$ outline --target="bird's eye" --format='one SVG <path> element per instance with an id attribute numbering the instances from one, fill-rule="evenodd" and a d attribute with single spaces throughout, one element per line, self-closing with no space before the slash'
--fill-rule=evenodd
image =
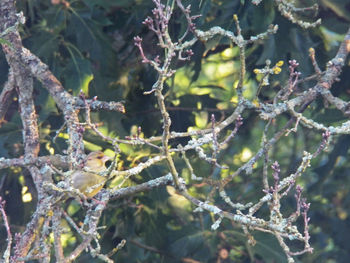
<path id="1" fill-rule="evenodd" d="M 96 157 L 99 159 L 102 159 L 104 157 L 100 155 L 101 156 Z"/>

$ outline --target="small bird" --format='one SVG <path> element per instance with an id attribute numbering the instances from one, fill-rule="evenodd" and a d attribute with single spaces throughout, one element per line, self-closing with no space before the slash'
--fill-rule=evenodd
<path id="1" fill-rule="evenodd" d="M 97 174 L 107 170 L 106 169 L 105 162 L 111 159 L 102 152 L 98 151 L 95 152 L 91 152 L 87 157 L 84 164 L 85 171 L 81 170 L 75 171 L 72 175 L 72 186 L 77 189 L 87 197 L 90 198 L 94 197 L 103 187 L 107 179 L 108 178 Z"/>

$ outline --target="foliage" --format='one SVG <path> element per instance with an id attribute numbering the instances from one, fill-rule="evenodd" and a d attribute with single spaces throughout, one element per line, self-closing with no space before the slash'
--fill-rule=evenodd
<path id="1" fill-rule="evenodd" d="M 151 0 L 97 0 L 55 1 L 18 1 L 17 8 L 24 12 L 27 22 L 21 29 L 22 44 L 40 58 L 68 91 L 78 97 L 81 91 L 89 98 L 96 96 L 100 101 L 125 101 L 126 114 L 101 111 L 91 113 L 92 122 L 99 123 L 98 129 L 106 136 L 129 140 L 136 137 L 145 138 L 162 135 L 164 124 L 155 95 L 143 95 L 151 90 L 158 77 L 157 72 L 149 65 L 141 63 L 140 52 L 134 45 L 134 36 L 141 36 L 146 57 L 152 59 L 158 55 L 163 59 L 167 56 L 157 43 L 157 36 L 141 24 L 155 6 Z M 100 220 L 102 254 L 108 253 L 124 239 L 127 244 L 111 258 L 118 262 L 286 262 L 285 253 L 276 240 L 269 234 L 252 231 L 257 245 L 249 246 L 247 237 L 238 224 L 224 219 L 216 231 L 210 229 L 217 218 L 210 212 L 194 213 L 195 206 L 169 185 L 109 202 Z M 294 59 L 300 64 L 297 68 L 303 78 L 313 75 L 315 71 L 309 56 L 309 48 L 314 48 L 319 65 L 323 71 L 328 61 L 333 58 L 343 40 L 350 18 L 350 1 L 320 1 L 317 18 L 323 19 L 320 26 L 306 30 L 291 22 L 279 12 L 273 0 L 265 0 L 258 6 L 247 0 L 183 0 L 183 6 L 191 5 L 191 15 L 202 14 L 195 20 L 196 28 L 204 31 L 216 26 L 236 32 L 234 14 L 238 17 L 244 38 L 265 32 L 271 23 L 279 26 L 278 32 L 247 46 L 243 97 L 255 104 L 270 102 L 289 79 L 288 61 Z M 221 36 L 216 36 L 205 42 L 200 40 L 192 47 L 193 55 L 190 61 L 177 61 L 170 65 L 177 72 L 164 83 L 165 102 L 172 120 L 171 131 L 187 132 L 210 128 L 213 121 L 218 123 L 234 112 L 240 97 L 236 89 L 241 72 L 240 48 Z M 303 262 L 345 262 L 349 254 L 349 176 L 348 150 L 350 146 L 349 134 L 334 135 L 325 152 L 312 160 L 311 165 L 296 182 L 304 187 L 303 194 L 312 205 L 309 211 L 311 244 L 315 252 L 297 258 Z M 218 163 L 229 167 L 225 170 L 202 160 L 194 150 L 185 153 L 197 175 L 219 181 L 234 173 L 261 149 L 266 120 L 261 119 L 255 110 L 242 113 L 243 124 L 234 138 L 216 157 Z M 12 233 L 22 232 L 36 208 L 37 193 L 29 172 L 20 166 L 1 169 L 1 195 L 6 202 L 6 212 L 9 219 Z M 36 111 L 39 117 L 40 137 L 40 155 L 66 154 L 68 133 L 61 129 L 65 122 L 61 111 L 47 91 L 36 81 L 34 87 Z M 303 159 L 303 151 L 316 152 L 322 140 L 322 132 L 299 125 L 289 136 L 282 137 L 270 152 L 268 166 L 278 160 L 283 178 L 296 171 Z M 22 126 L 16 94 L 0 127 L 0 156 L 10 158 L 23 156 Z M 245 172 L 236 176 L 225 190 L 232 200 L 243 203 L 253 202 L 265 195 L 262 191 L 262 175 L 265 171 L 263 158 L 254 164 L 252 173 Z M 144 145 L 121 144 L 117 160 L 117 170 L 127 170 L 157 155 L 157 149 Z M 327 108 L 323 99 L 317 99 L 302 114 L 326 126 L 338 126 L 349 118 L 332 105 Z M 193 197 L 204 200 L 212 194 L 213 186 L 208 183 L 195 181 L 180 153 L 173 158 L 180 174 L 189 186 L 188 190 Z M 169 173 L 165 161 L 128 178 L 123 187 L 138 185 Z M 114 151 L 112 143 L 103 139 L 90 129 L 84 132 L 85 151 L 103 150 L 107 153 Z M 175 8 L 169 24 L 169 32 L 173 39 L 178 39 L 187 30 L 188 22 L 179 8 Z M 269 59 L 272 67 L 279 61 L 284 61 L 281 74 L 269 76 L 269 86 L 263 86 L 258 97 L 256 94 L 263 77 L 254 73 L 254 69 L 263 69 Z M 332 93 L 345 101 L 349 101 L 349 67 L 344 67 L 339 81 L 332 86 Z M 80 243 L 80 236 L 72 231 L 62 232 L 62 243 L 67 255 Z M 76 223 L 84 221 L 84 212 L 79 202 L 73 201 L 67 205 L 67 212 Z M 293 117 L 287 112 L 272 121 L 267 136 L 271 137 Z M 290 214 L 295 211 L 296 203 L 293 192 L 281 202 L 285 213 Z M 0 59 L 0 83 L 6 83 L 8 68 L 3 53 Z M 212 199 L 218 207 L 230 210 L 229 205 L 215 192 Z M 315 85 L 315 80 L 298 84 L 297 94 L 307 90 Z M 170 147 L 187 144 L 191 137 L 181 137 L 170 141 Z M 76 262 L 101 262 L 87 253 L 83 253 Z M 312 10 L 297 18 L 301 20 L 315 21 Z M 107 187 L 118 185 L 122 179 L 118 177 L 110 181 Z M 221 136 L 226 138 L 234 128 L 232 124 Z M 297 5 L 312 5 L 313 1 L 295 1 Z M 290 248 L 302 250 L 297 243 L 289 242 Z M 1 229 L 1 239 L 6 240 L 6 232 Z M 269 167 L 269 182 L 273 182 L 272 171 Z M 0 242 L 2 251 L 6 249 L 6 242 Z M 258 216 L 269 217 L 267 210 Z M 212 149 L 208 146 L 204 150 L 207 155 Z M 296 221 L 302 230 L 303 221 Z M 221 254 L 224 250 L 228 252 L 227 258 Z M 175 0 L 166 3 L 175 6 Z"/>

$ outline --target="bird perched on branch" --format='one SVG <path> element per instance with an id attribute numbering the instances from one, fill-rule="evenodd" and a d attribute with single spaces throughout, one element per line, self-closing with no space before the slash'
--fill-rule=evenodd
<path id="1" fill-rule="evenodd" d="M 95 152 L 91 152 L 86 158 L 84 165 L 84 170 L 75 171 L 72 175 L 72 186 L 77 189 L 87 197 L 90 198 L 94 197 L 103 187 L 108 177 L 105 177 L 98 174 L 107 170 L 105 165 L 106 161 L 110 160 L 110 157 L 106 156 L 103 152 L 99 151 Z"/>

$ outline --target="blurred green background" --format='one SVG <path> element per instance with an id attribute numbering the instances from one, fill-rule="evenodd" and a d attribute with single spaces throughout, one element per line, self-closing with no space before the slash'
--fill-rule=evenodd
<path id="1" fill-rule="evenodd" d="M 67 90 L 76 96 L 82 89 L 91 99 L 94 95 L 105 101 L 125 101 L 126 113 L 106 112 L 93 112 L 92 117 L 104 134 L 121 138 L 135 134 L 140 125 L 144 138 L 162 134 L 161 118 L 153 95 L 142 95 L 150 90 L 157 77 L 153 69 L 143 64 L 133 41 L 134 36 L 141 35 L 146 55 L 151 59 L 163 52 L 156 44 L 158 39 L 142 23 L 154 7 L 151 0 L 82 0 L 70 1 L 22 0 L 17 3 L 18 10 L 23 11 L 27 21 L 21 32 L 24 45 L 45 62 Z M 248 247 L 246 238 L 239 226 L 225 219 L 217 231 L 211 231 L 210 226 L 215 221 L 209 213 L 193 213 L 193 207 L 188 201 L 175 193 L 173 187 L 165 187 L 112 202 L 104 213 L 100 224 L 107 227 L 100 231 L 102 238 L 102 252 L 107 253 L 123 239 L 127 240 L 126 246 L 113 257 L 118 262 L 192 262 L 253 262 L 286 262 L 286 257 L 274 238 L 268 234 L 253 232 L 257 242 L 256 247 Z M 246 98 L 253 99 L 259 82 L 252 69 L 264 67 L 266 58 L 274 64 L 281 60 L 285 61 L 281 74 L 272 76 L 269 86 L 263 88 L 259 97 L 263 101 L 268 102 L 288 79 L 288 60 L 295 59 L 300 63 L 298 69 L 304 78 L 314 73 L 308 54 L 309 47 L 314 48 L 321 70 L 335 54 L 350 22 L 350 0 L 320 0 L 317 17 L 311 11 L 296 17 L 311 22 L 322 18 L 322 25 L 313 29 L 302 29 L 281 16 L 273 2 L 267 0 L 256 6 L 247 0 L 183 1 L 184 6 L 192 4 L 192 14 L 202 14 L 196 21 L 197 28 L 203 30 L 216 26 L 235 31 L 233 14 L 237 14 L 245 38 L 265 32 L 270 24 L 278 24 L 278 33 L 247 48 L 247 75 L 244 82 Z M 171 131 L 185 131 L 210 127 L 210 115 L 214 114 L 218 121 L 233 112 L 238 97 L 233 87 L 237 84 L 240 64 L 238 49 L 221 36 L 204 43 L 198 42 L 192 47 L 194 54 L 190 62 L 179 62 L 172 65 L 178 72 L 166 82 L 166 103 L 172 119 Z M 304 195 L 312 205 L 309 214 L 311 218 L 311 242 L 315 252 L 297 258 L 302 262 L 347 262 L 350 257 L 350 168 L 349 159 L 350 136 L 336 136 L 328 149 L 316 159 L 298 182 L 304 187 Z M 250 158 L 260 147 L 262 132 L 266 123 L 254 111 L 245 111 L 243 115 L 244 123 L 234 140 L 218 156 L 218 163 L 229 166 L 229 170 L 221 171 L 198 159 L 194 152 L 187 153 L 197 176 L 211 176 L 218 180 L 233 172 Z M 28 172 L 20 168 L 0 170 L 1 187 L 0 193 L 7 201 L 6 209 L 10 219 L 12 233 L 23 231 L 35 208 L 35 191 Z M 41 150 L 39 155 L 63 154 L 67 146 L 64 132 L 53 142 L 56 132 L 63 124 L 62 115 L 44 88 L 37 81 L 34 93 L 37 113 L 39 117 Z M 295 171 L 302 158 L 303 151 L 315 152 L 322 138 L 321 133 L 299 126 L 297 131 L 282 139 L 273 150 L 271 158 L 280 162 L 283 177 Z M 23 153 L 21 125 L 17 101 L 15 97 L 4 121 L 0 126 L 0 157 L 19 157 Z M 252 174 L 237 177 L 226 189 L 232 200 L 243 203 L 257 200 L 263 195 L 261 179 L 262 163 L 258 162 Z M 321 99 L 311 104 L 304 115 L 326 125 L 338 125 L 348 119 L 332 107 L 326 108 Z M 120 145 L 122 151 L 118 157 L 118 169 L 128 169 L 157 153 L 148 147 Z M 198 198 L 205 199 L 212 187 L 191 182 L 190 173 L 182 159 L 175 157 L 178 170 L 190 185 L 189 192 Z M 339 81 L 332 88 L 332 94 L 349 101 L 350 70 L 348 60 Z M 166 164 L 154 166 L 127 181 L 127 185 L 138 184 L 168 173 Z M 171 36 L 175 41 L 186 29 L 187 24 L 181 12 L 176 8 L 169 27 Z M 89 131 L 84 134 L 86 150 L 113 150 L 112 146 Z M 80 241 L 74 232 L 68 231 L 62 236 L 67 253 Z M 283 212 L 289 214 L 295 210 L 295 201 L 292 193 L 283 202 Z M 0 84 L 6 81 L 8 67 L 2 51 L 0 57 Z M 83 210 L 73 203 L 68 211 L 77 222 L 83 219 Z M 276 119 L 272 127 L 277 131 L 290 119 L 290 114 L 283 114 Z M 84 253 L 76 262 L 101 262 Z M 214 196 L 217 206 L 230 209 L 218 196 Z M 315 1 L 297 1 L 296 6 L 311 6 Z M 298 86 L 301 92 L 316 83 L 310 82 Z M 186 143 L 188 138 L 171 141 L 172 146 Z M 1 241 L 6 239 L 5 228 L 0 227 Z M 290 243 L 292 249 L 303 249 L 296 243 Z M 7 242 L 0 242 L 0 248 L 4 249 Z"/>

